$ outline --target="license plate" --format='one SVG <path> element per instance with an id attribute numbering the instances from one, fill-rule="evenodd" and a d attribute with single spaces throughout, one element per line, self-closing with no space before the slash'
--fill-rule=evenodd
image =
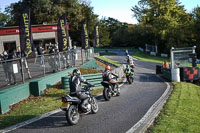
<path id="1" fill-rule="evenodd" d="M 68 102 L 64 103 L 64 101 L 61 106 L 61 108 L 68 108 L 69 104 Z"/>

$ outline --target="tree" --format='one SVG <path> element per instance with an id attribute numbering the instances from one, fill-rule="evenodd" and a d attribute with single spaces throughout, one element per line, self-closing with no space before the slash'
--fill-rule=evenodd
<path id="1" fill-rule="evenodd" d="M 88 5 L 90 4 L 86 2 L 88 1 L 82 0 L 79 3 L 79 0 L 23 0 L 16 3 L 12 3 L 9 7 L 6 8 L 6 12 L 8 13 L 11 18 L 9 22 L 8 21 L 7 26 L 14 26 L 19 25 L 19 21 L 20 15 L 23 10 L 26 6 L 31 8 L 31 23 L 32 25 L 39 24 L 43 24 L 44 22 L 48 24 L 56 24 L 60 16 L 65 13 L 66 15 L 67 21 L 69 25 L 69 33 L 74 43 L 75 41 L 77 45 L 81 45 L 81 41 L 80 37 L 81 33 L 81 27 L 82 23 L 86 18 L 88 21 L 89 25 L 89 29 L 90 37 L 92 34 L 94 25 L 98 22 L 97 18 L 98 16 L 93 13 L 93 8 Z M 90 39 L 90 42 L 92 42 L 92 39 Z"/>
<path id="2" fill-rule="evenodd" d="M 183 27 L 187 27 L 187 24 L 190 23 L 191 19 L 190 15 L 185 12 L 184 7 L 185 6 L 180 5 L 179 1 L 177 0 L 161 0 L 163 1 L 157 0 L 140 0 L 137 6 L 133 7 L 131 9 L 134 13 L 134 15 L 140 23 L 152 26 L 152 28 L 155 38 L 154 43 L 159 46 L 158 47 L 161 52 L 165 51 L 168 47 L 167 52 L 172 45 L 176 47 L 180 46 L 183 40 L 184 35 L 184 31 L 183 33 L 180 28 Z M 172 33 L 176 33 L 178 32 L 180 34 L 174 34 L 173 38 L 170 38 Z M 170 47 L 167 46 L 170 45 Z M 180 30 L 181 32 L 178 31 Z"/>
<path id="3" fill-rule="evenodd" d="M 100 43 L 101 47 L 108 46 L 109 46 L 111 42 L 110 37 L 110 35 L 109 28 L 107 27 L 105 19 L 101 19 L 103 20 L 100 20 Z"/>
<path id="4" fill-rule="evenodd" d="M 200 8 L 198 5 L 197 7 L 193 9 L 192 14 L 193 20 L 194 18 L 194 23 L 193 23 L 192 27 L 193 31 L 192 29 L 193 33 L 193 44 L 197 46 L 197 54 L 199 58 L 200 56 Z"/>
<path id="5" fill-rule="evenodd" d="M 0 11 L 0 27 L 4 27 L 8 21 L 9 20 L 9 16 L 7 14 L 3 13 Z"/>

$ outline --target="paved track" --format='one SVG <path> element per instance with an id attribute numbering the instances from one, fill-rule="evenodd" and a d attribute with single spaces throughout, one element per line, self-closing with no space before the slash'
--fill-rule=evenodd
<path id="1" fill-rule="evenodd" d="M 70 133 L 123 133 L 127 131 L 135 124 L 141 119 L 148 110 L 160 97 L 164 92 L 166 88 L 166 84 L 160 79 L 155 75 L 155 65 L 157 64 L 145 62 L 140 61 L 136 61 L 135 78 L 135 82 L 131 85 L 126 84 L 121 87 L 121 97 L 112 97 L 111 101 L 105 102 L 101 96 L 98 101 L 99 103 L 99 112 L 96 114 L 86 115 L 82 116 L 78 124 L 74 126 L 69 126 L 65 118 L 64 112 L 60 112 L 20 128 L 11 132 L 16 133 L 36 133 L 40 132 L 49 133 L 61 132 Z M 108 58 L 124 62 L 125 56 L 112 56 Z"/>

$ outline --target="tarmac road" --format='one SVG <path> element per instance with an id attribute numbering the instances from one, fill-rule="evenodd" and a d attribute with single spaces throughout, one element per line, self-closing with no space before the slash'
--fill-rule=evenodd
<path id="1" fill-rule="evenodd" d="M 121 95 L 118 97 L 112 97 L 110 101 L 105 102 L 103 98 L 98 99 L 99 106 L 99 110 L 97 114 L 83 115 L 80 120 L 78 124 L 74 126 L 69 126 L 65 118 L 65 112 L 62 111 L 40 120 L 10 132 L 17 133 L 39 133 L 37 132 L 44 133 L 59 133 L 63 132 L 68 133 L 123 133 L 127 131 L 143 117 L 148 110 L 160 97 L 166 89 L 167 85 L 160 79 L 155 75 L 156 64 L 147 62 L 140 61 L 136 61 L 135 75 L 135 79 L 134 84 L 130 85 L 126 83 L 121 88 Z M 125 56 L 112 56 L 108 58 L 120 61 L 125 61 Z"/>

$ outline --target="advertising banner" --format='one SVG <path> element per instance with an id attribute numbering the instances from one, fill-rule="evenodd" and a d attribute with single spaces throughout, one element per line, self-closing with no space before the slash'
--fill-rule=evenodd
<path id="1" fill-rule="evenodd" d="M 63 14 L 59 19 L 57 27 L 57 31 L 58 43 L 59 50 L 60 52 L 64 50 L 64 51 L 68 49 L 69 47 L 69 35 L 68 31 L 66 18 L 66 14 Z"/>
<path id="2" fill-rule="evenodd" d="M 31 9 L 27 8 L 25 9 L 24 9 L 21 15 L 20 20 L 19 32 L 20 34 L 20 44 L 21 50 L 22 52 L 26 51 L 28 55 L 29 54 L 32 52 L 32 51 L 34 47 L 33 45 L 33 41 L 32 32 L 30 18 L 30 10 Z"/>

